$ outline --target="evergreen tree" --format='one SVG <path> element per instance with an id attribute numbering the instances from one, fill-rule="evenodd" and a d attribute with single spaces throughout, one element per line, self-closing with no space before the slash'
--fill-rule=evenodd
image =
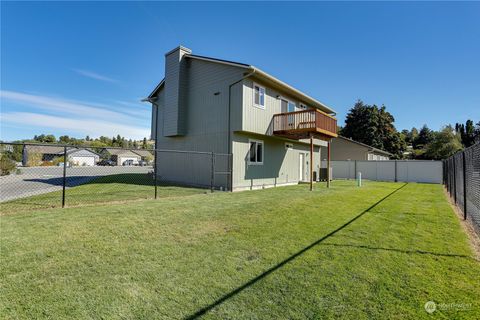
<path id="1" fill-rule="evenodd" d="M 475 143 L 476 131 L 473 120 L 467 120 L 465 124 L 456 123 L 455 126 L 455 132 L 459 135 L 461 139 L 462 145 L 466 148 L 474 144 Z"/>
<path id="2" fill-rule="evenodd" d="M 433 141 L 434 137 L 434 135 L 433 131 L 428 128 L 426 124 L 421 128 L 421 129 L 413 143 L 413 147 L 416 149 L 423 148 Z"/>
<path id="3" fill-rule="evenodd" d="M 341 135 L 377 148 L 385 150 L 393 154 L 395 158 L 401 158 L 406 148 L 406 142 L 394 126 L 394 117 L 387 111 L 385 106 L 379 107 L 375 105 L 369 105 L 365 104 L 359 99 L 346 116 L 345 126 L 341 132 Z"/>
<path id="4" fill-rule="evenodd" d="M 480 121 L 478 122 L 477 123 L 475 127 L 474 134 L 474 143 L 480 143 Z"/>

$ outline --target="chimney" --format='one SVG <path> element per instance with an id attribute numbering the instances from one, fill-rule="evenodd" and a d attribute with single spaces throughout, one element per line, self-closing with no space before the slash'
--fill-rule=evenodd
<path id="1" fill-rule="evenodd" d="M 165 89 L 164 112 L 164 128 L 163 132 L 164 136 L 180 136 L 185 134 L 186 110 L 185 100 L 186 78 L 186 72 L 184 54 L 191 54 L 191 50 L 182 46 L 180 46 L 165 54 Z"/>

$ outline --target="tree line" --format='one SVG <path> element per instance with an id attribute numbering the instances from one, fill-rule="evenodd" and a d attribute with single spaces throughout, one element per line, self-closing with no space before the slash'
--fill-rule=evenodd
<path id="1" fill-rule="evenodd" d="M 454 127 L 448 124 L 438 131 L 432 130 L 426 125 L 419 129 L 415 128 L 398 131 L 393 124 L 395 120 L 392 114 L 388 112 L 385 105 L 380 106 L 366 104 L 359 99 L 347 114 L 344 127 L 339 127 L 339 134 L 343 136 L 391 153 L 393 159 L 426 159 L 437 160 L 444 159 L 459 151 L 476 143 L 480 142 L 480 121 L 467 120 L 465 124 L 456 123 Z M 88 136 L 84 138 L 76 138 L 64 135 L 57 138 L 51 134 L 34 135 L 33 139 L 20 140 L 14 142 L 25 142 L 79 145 L 89 146 L 93 148 L 114 147 L 141 149 L 153 149 L 153 142 L 143 138 L 143 140 L 132 140 L 118 135 L 111 138 L 103 136 L 93 139 Z"/>
<path id="2" fill-rule="evenodd" d="M 467 120 L 465 124 L 456 123 L 454 128 L 449 124 L 445 125 L 441 130 L 437 131 L 431 130 L 426 124 L 419 130 L 415 127 L 409 130 L 405 129 L 398 132 L 394 125 L 395 120 L 392 114 L 387 111 L 385 105 L 380 106 L 366 104 L 362 101 L 358 100 L 348 113 L 345 122 L 345 126 L 339 128 L 339 134 L 346 137 L 369 145 L 376 148 L 384 150 L 391 153 L 393 159 L 424 159 L 437 160 L 444 159 L 463 149 L 476 143 L 480 142 L 480 120 L 476 124 L 471 119 Z"/>
<path id="3" fill-rule="evenodd" d="M 98 152 L 101 148 L 108 147 L 118 147 L 132 149 L 153 149 L 154 144 L 153 141 L 149 141 L 146 137 L 142 140 L 138 140 L 127 139 L 119 135 L 115 136 L 111 138 L 103 136 L 94 139 L 89 137 L 88 135 L 84 138 L 75 138 L 67 135 L 63 135 L 57 138 L 52 134 L 39 134 L 41 135 L 36 135 L 31 139 L 16 140 L 15 143 L 32 143 L 55 144 L 63 144 L 75 146 L 84 146 L 89 147 Z M 5 144 L 0 147 L 0 175 L 8 174 L 16 168 L 15 162 L 22 161 L 23 153 L 23 149 L 22 145 L 14 145 L 10 148 L 7 148 Z M 57 157 L 52 163 L 59 162 L 63 162 L 63 157 Z"/>
<path id="4" fill-rule="evenodd" d="M 41 134 L 33 136 L 33 139 L 27 139 L 15 141 L 15 142 L 32 143 L 60 144 L 77 145 L 88 146 L 93 148 L 112 147 L 116 147 L 138 149 L 153 149 L 153 142 L 144 137 L 143 140 L 137 140 L 127 139 L 119 135 L 111 137 L 101 136 L 97 138 L 91 138 L 88 135 L 84 138 L 76 138 L 65 135 L 59 136 L 58 139 L 52 134 Z"/>

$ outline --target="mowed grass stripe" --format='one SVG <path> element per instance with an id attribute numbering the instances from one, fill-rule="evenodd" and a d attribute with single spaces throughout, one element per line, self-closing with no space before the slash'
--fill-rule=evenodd
<path id="1" fill-rule="evenodd" d="M 351 181 L 335 181 L 331 190 L 318 183 L 310 193 L 305 185 L 238 193 L 228 193 L 144 201 L 129 204 L 60 210 L 54 209 L 1 217 L 2 288 L 0 316 L 7 318 L 87 318 L 183 318 L 193 315 L 346 223 L 398 188 L 401 184 L 368 182 L 360 189 Z M 466 238 L 443 195 L 440 185 L 408 184 L 347 226 L 204 313 L 204 318 L 359 318 L 428 318 L 423 306 L 428 300 L 444 303 L 462 302 L 472 304 L 465 310 L 438 310 L 443 317 L 475 318 L 479 311 L 478 298 L 480 292 L 479 263 L 473 259 Z"/>

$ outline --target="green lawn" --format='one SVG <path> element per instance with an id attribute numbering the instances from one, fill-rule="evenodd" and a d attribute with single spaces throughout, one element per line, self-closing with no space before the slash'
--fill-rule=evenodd
<path id="1" fill-rule="evenodd" d="M 455 318 L 476 319 L 480 318 L 480 263 L 475 259 L 459 223 L 446 200 L 441 185 L 366 182 L 359 189 L 350 181 L 335 181 L 330 190 L 319 184 L 312 193 L 306 185 L 237 193 L 213 193 L 92 207 L 44 210 L 1 217 L 0 318 L 43 318 L 166 319 L 202 316 L 215 319 L 321 319 L 325 318 L 370 319 L 440 319 Z M 427 301 L 437 302 L 437 311 L 430 315 L 423 308 Z"/>
<path id="2" fill-rule="evenodd" d="M 154 183 L 152 177 L 147 174 L 130 173 L 126 174 L 121 174 L 101 176 L 85 184 L 66 189 L 66 206 L 79 206 L 90 205 L 99 203 L 120 202 L 143 199 L 153 199 L 155 195 Z M 62 190 L 47 193 L 14 200 L 8 202 L 0 203 L 0 209 L 3 214 L 14 213 L 21 211 L 25 211 L 50 208 L 61 207 L 62 203 Z M 176 196 L 183 196 L 208 192 L 205 189 L 182 187 L 163 184 L 159 182 L 157 197 L 162 198 Z"/>

